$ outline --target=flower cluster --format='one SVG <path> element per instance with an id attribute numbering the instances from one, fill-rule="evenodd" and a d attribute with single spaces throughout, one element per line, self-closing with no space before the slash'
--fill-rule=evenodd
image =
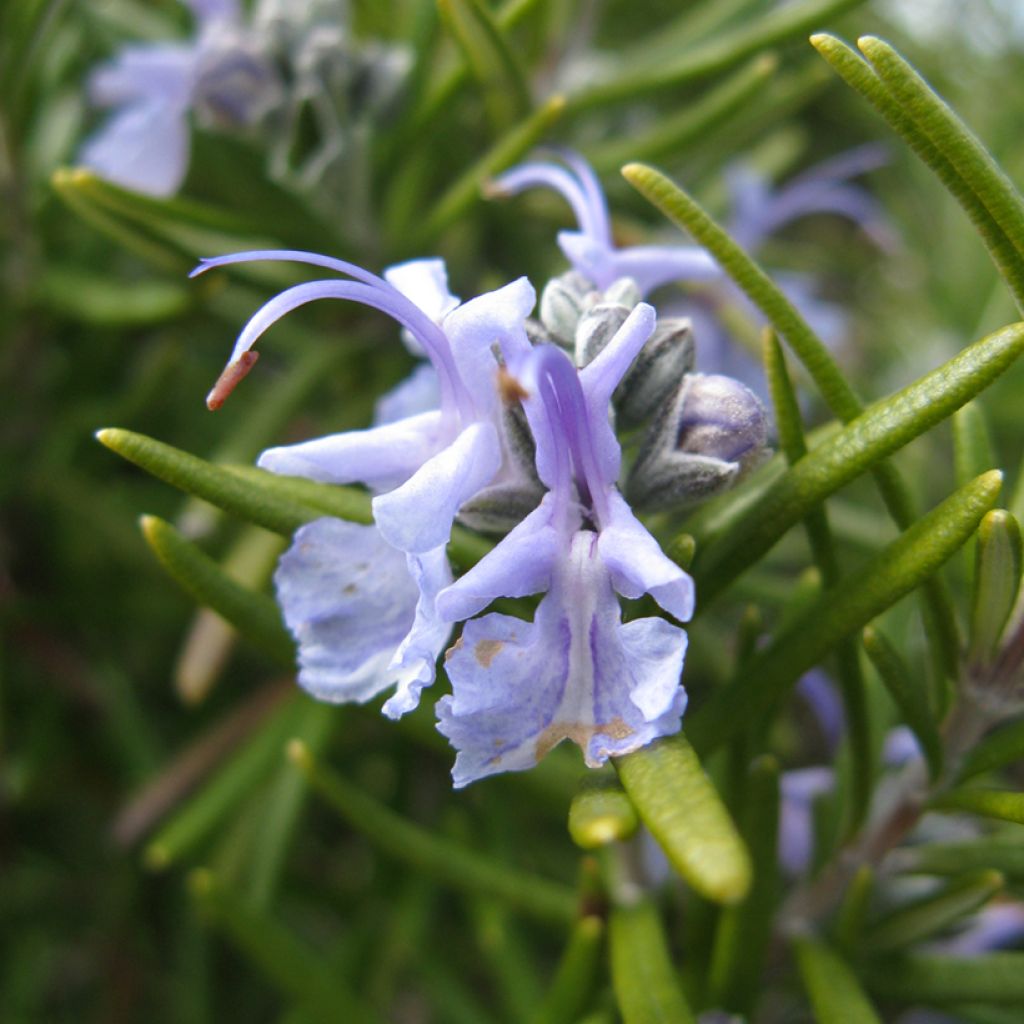
<path id="1" fill-rule="evenodd" d="M 452 692 L 438 702 L 439 727 L 458 752 L 453 778 L 458 787 L 495 772 L 528 768 L 564 738 L 575 741 L 592 767 L 677 731 L 688 699 L 680 681 L 688 637 L 681 626 L 695 611 L 694 583 L 635 515 L 625 494 L 642 507 L 682 507 L 724 488 L 761 457 L 768 430 L 759 400 L 734 380 L 694 373 L 694 344 L 688 320 L 659 317 L 640 295 L 696 266 L 714 272 L 708 254 L 691 247 L 614 250 L 603 197 L 587 166 L 570 156 L 577 179 L 553 165 L 528 164 L 503 179 L 504 185 L 544 180 L 565 183 L 586 226 L 585 261 L 545 287 L 535 320 L 535 291 L 525 277 L 464 303 L 450 293 L 444 263 L 430 258 L 392 267 L 381 277 L 344 261 L 297 251 L 260 251 L 208 259 L 195 271 L 252 260 L 289 260 L 327 269 L 341 276 L 296 285 L 269 301 L 246 325 L 207 403 L 216 409 L 254 364 L 254 342 L 281 316 L 310 301 L 332 298 L 358 302 L 386 313 L 401 325 L 407 347 L 425 360 L 406 381 L 378 403 L 375 425 L 264 452 L 258 464 L 269 471 L 335 484 L 364 484 L 372 493 L 372 526 L 322 518 L 299 529 L 274 578 L 285 621 L 299 643 L 300 683 L 319 699 L 362 702 L 394 686 L 382 710 L 395 718 L 415 707 L 444 650 Z M 454 521 L 501 536 L 491 552 L 455 579 L 446 551 Z M 645 427 L 630 472 L 624 475 L 618 425 Z M 622 601 L 646 597 L 667 614 L 623 617 Z M 518 615 L 487 611 L 497 599 L 517 600 Z"/>
<path id="2" fill-rule="evenodd" d="M 261 134 L 268 146 L 270 173 L 299 187 L 316 185 L 342 158 L 355 122 L 389 104 L 409 69 L 411 58 L 405 48 L 371 43 L 353 44 L 342 6 L 315 0 L 259 0 L 251 17 L 246 17 L 238 0 L 184 0 L 194 18 L 194 33 L 188 41 L 126 45 L 113 59 L 93 72 L 87 89 L 92 105 L 114 110 L 108 119 L 80 149 L 80 162 L 113 182 L 142 193 L 163 197 L 177 192 L 187 174 L 190 151 L 190 115 L 205 129 L 235 134 Z"/>

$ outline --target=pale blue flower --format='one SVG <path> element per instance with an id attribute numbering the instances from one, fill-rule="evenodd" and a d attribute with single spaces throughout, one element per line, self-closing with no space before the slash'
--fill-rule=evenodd
<path id="1" fill-rule="evenodd" d="M 129 45 L 91 76 L 88 88 L 91 103 L 114 110 L 104 125 L 81 147 L 79 162 L 114 183 L 157 197 L 174 195 L 187 173 L 190 149 L 189 112 L 196 112 L 205 123 L 244 129 L 257 123 L 280 99 L 280 84 L 276 73 L 258 38 L 242 23 L 240 6 L 233 0 L 186 0 L 196 19 L 195 35 L 190 41 Z"/>
<path id="2" fill-rule="evenodd" d="M 434 681 L 435 664 L 451 633 L 451 623 L 437 618 L 434 598 L 452 579 L 445 551 L 454 518 L 463 504 L 494 486 L 538 487 L 508 442 L 501 383 L 503 370 L 492 348 L 497 345 L 507 360 L 521 359 L 530 349 L 523 324 L 534 303 L 534 291 L 525 278 L 462 305 L 448 291 L 443 262 L 424 259 L 389 269 L 384 279 L 346 262 L 299 251 L 257 251 L 205 260 L 194 273 L 231 263 L 271 259 L 312 264 L 346 274 L 350 280 L 315 281 L 290 288 L 261 308 L 241 332 L 227 367 L 207 400 L 216 409 L 256 361 L 252 345 L 285 313 L 307 302 L 328 297 L 356 301 L 388 313 L 406 329 L 410 346 L 426 355 L 435 377 L 437 401 L 430 406 L 430 383 L 391 396 L 392 419 L 381 415 L 375 428 L 342 433 L 262 453 L 258 464 L 269 471 L 331 483 L 363 483 L 374 491 L 374 525 L 360 525 L 323 518 L 300 529 L 280 563 L 274 580 L 286 623 L 299 643 L 300 683 L 320 700 L 364 702 L 394 683 L 398 688 L 383 710 L 395 718 L 416 706 L 421 690 Z"/>
<path id="3" fill-rule="evenodd" d="M 446 657 L 453 693 L 439 702 L 439 727 L 459 751 L 453 774 L 456 787 L 496 772 L 529 768 L 563 738 L 579 743 L 588 765 L 598 765 L 678 730 L 687 699 L 679 680 L 686 648 L 686 632 L 662 618 L 642 618 L 623 624 L 618 595 L 634 599 L 648 593 L 669 613 L 683 622 L 693 614 L 693 580 L 669 559 L 634 515 L 616 488 L 622 454 L 608 415 L 612 392 L 656 326 L 653 308 L 640 303 L 604 349 L 578 373 L 564 351 L 543 344 L 509 367 L 527 393 L 523 403 L 536 441 L 536 471 L 549 490 L 539 506 L 470 571 L 438 595 L 439 616 L 457 622 L 477 613 L 498 597 L 519 597 L 546 591 L 532 622 L 493 612 L 466 624 L 460 641 Z"/>
<path id="4" fill-rule="evenodd" d="M 547 187 L 560 193 L 571 204 L 579 230 L 558 232 L 558 244 L 574 269 L 603 290 L 622 278 L 631 278 L 645 295 L 662 285 L 681 280 L 706 280 L 718 278 L 722 272 L 709 253 L 701 247 L 676 245 L 615 247 L 607 203 L 598 179 L 586 161 L 571 151 L 557 151 L 565 166 L 551 162 L 531 162 L 516 166 L 493 181 L 489 187 L 490 194 L 508 197 L 534 187 Z"/>

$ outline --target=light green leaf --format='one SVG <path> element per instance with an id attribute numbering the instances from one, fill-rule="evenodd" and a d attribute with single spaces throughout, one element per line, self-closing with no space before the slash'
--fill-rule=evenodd
<path id="1" fill-rule="evenodd" d="M 1024 322 L 1002 329 L 971 345 L 948 362 L 897 393 L 870 406 L 839 433 L 810 452 L 762 494 L 759 502 L 734 521 L 727 533 L 698 548 L 693 567 L 703 607 L 737 575 L 763 555 L 785 531 L 831 493 L 938 422 L 983 389 L 1009 367 L 1024 350 Z"/>
<path id="2" fill-rule="evenodd" d="M 999 468 L 994 452 L 988 426 L 981 406 L 975 402 L 970 402 L 957 411 L 952 420 L 954 447 L 954 461 L 957 485 L 960 486 L 989 469 Z"/>
<path id="3" fill-rule="evenodd" d="M 631 907 L 614 907 L 611 912 L 609 926 L 612 978 L 617 1002 L 624 1024 L 695 1024 L 695 1018 L 679 986 L 676 972 L 669 955 L 665 934 L 655 906 L 649 900 Z"/>
<path id="4" fill-rule="evenodd" d="M 565 110 L 565 98 L 556 95 L 551 97 L 534 112 L 499 139 L 476 163 L 460 176 L 434 204 L 430 215 L 424 220 L 409 244 L 414 248 L 433 241 L 439 233 L 462 215 L 480 198 L 487 181 L 519 160 L 545 137 L 548 131 L 562 116 Z"/>
<path id="5" fill-rule="evenodd" d="M 702 141 L 705 134 L 718 129 L 760 92 L 779 67 L 775 54 L 765 54 L 756 58 L 723 82 L 695 100 L 684 105 L 678 113 L 659 118 L 655 127 L 643 134 L 620 139 L 611 139 L 582 150 L 597 173 L 618 170 L 626 161 L 655 160 L 676 153 L 684 152 L 687 146 Z"/>
<path id="6" fill-rule="evenodd" d="M 530 1017 L 529 1024 L 562 1024 L 567 1021 L 575 1021 L 590 1003 L 598 978 L 605 927 L 602 919 L 593 914 L 581 918 L 574 927 L 551 984 L 536 1012 Z"/>
<path id="7" fill-rule="evenodd" d="M 731 685 L 714 693 L 688 720 L 688 734 L 698 751 L 707 754 L 723 742 L 743 723 L 767 712 L 801 674 L 813 667 L 840 639 L 859 629 L 921 583 L 942 564 L 965 542 L 998 498 L 1002 474 L 991 471 L 954 493 L 833 591 L 828 592 L 768 648 L 752 657 Z M 738 707 L 746 708 L 743 717 L 735 714 Z"/>
<path id="8" fill-rule="evenodd" d="M 500 132 L 528 114 L 532 106 L 528 85 L 517 58 L 491 12 L 477 0 L 436 0 L 442 17 L 457 41 L 469 67 L 482 87 L 492 122 Z"/>
<path id="9" fill-rule="evenodd" d="M 910 65 L 889 44 L 875 37 L 865 36 L 858 39 L 858 46 L 872 64 L 880 78 L 936 146 L 952 163 L 969 187 L 980 200 L 1016 248 L 1020 258 L 1024 260 L 1024 202 L 1020 194 L 983 145 Z"/>
<path id="10" fill-rule="evenodd" d="M 881 1024 L 881 1019 L 871 1004 L 850 967 L 834 952 L 823 943 L 809 939 L 799 939 L 794 944 L 799 971 L 814 1011 L 814 1019 L 820 1024 Z"/>
<path id="11" fill-rule="evenodd" d="M 982 521 L 978 529 L 977 552 L 972 594 L 968 650 L 968 660 L 976 665 L 988 665 L 995 658 L 1003 630 L 1015 605 L 1021 582 L 1022 560 L 1022 542 L 1020 528 L 1015 517 L 1005 510 L 997 509 L 989 513 Z"/>
<path id="12" fill-rule="evenodd" d="M 1024 718 L 1000 727 L 979 741 L 975 747 L 969 751 L 960 770 L 959 782 L 980 774 L 997 770 L 1024 756 Z"/>
<path id="13" fill-rule="evenodd" d="M 909 1003 L 943 1006 L 974 1001 L 996 1004 L 1024 1004 L 1024 952 L 989 952 L 982 956 L 909 955 L 897 958 L 887 957 L 864 969 L 868 987 L 882 997 Z"/>
<path id="14" fill-rule="evenodd" d="M 965 788 L 952 790 L 937 797 L 931 802 L 930 807 L 935 810 L 945 810 L 962 811 L 980 816 L 1024 824 L 1024 793 L 1002 790 Z"/>
<path id="15" fill-rule="evenodd" d="M 965 916 L 978 910 L 1003 888 L 1004 878 L 998 871 L 986 870 L 957 879 L 942 890 L 895 910 L 868 928 L 864 938 L 865 948 L 871 950 L 872 955 L 908 947 L 949 927 Z"/>
<path id="16" fill-rule="evenodd" d="M 184 537 L 169 523 L 155 516 L 142 516 L 141 529 L 147 542 L 165 569 L 199 604 L 213 609 L 236 628 L 241 635 L 283 664 L 289 666 L 294 663 L 294 642 L 282 623 L 280 611 L 273 599 L 239 584 L 196 545 Z"/>
<path id="17" fill-rule="evenodd" d="M 570 98 L 570 109 L 573 113 L 599 107 L 707 78 L 727 70 L 760 51 L 806 34 L 828 20 L 858 5 L 862 0 L 808 0 L 769 11 L 758 18 L 745 18 L 734 28 L 681 54 L 674 60 L 650 61 L 642 44 L 634 44 L 633 51 L 638 57 L 633 67 L 604 83 L 592 87 Z M 657 46 L 656 36 L 651 45 Z"/>
<path id="18" fill-rule="evenodd" d="M 682 734 L 661 739 L 637 751 L 613 760 L 621 781 L 643 822 L 662 848 L 672 865 L 696 892 L 715 902 L 729 904 L 742 900 L 750 887 L 752 870 L 749 854 L 715 788 L 705 773 L 695 752 Z"/>
<path id="19" fill-rule="evenodd" d="M 863 630 L 864 648 L 906 724 L 915 733 L 927 760 L 931 777 L 934 781 L 940 777 L 942 769 L 942 746 L 937 724 L 930 706 L 928 689 L 924 680 L 914 678 L 901 655 L 875 626 L 869 626 Z"/>
<path id="20" fill-rule="evenodd" d="M 749 1016 L 759 993 L 761 975 L 772 931 L 774 910 L 779 895 L 778 852 L 777 844 L 779 820 L 779 770 L 774 758 L 762 757 L 753 763 L 747 775 L 743 796 L 742 829 L 754 866 L 753 885 L 745 900 L 722 911 L 715 934 L 709 973 L 709 1000 L 712 1005 Z"/>
<path id="21" fill-rule="evenodd" d="M 842 78 L 869 101 L 893 129 L 932 170 L 961 206 L 979 232 L 996 266 L 1013 293 L 1019 308 L 1024 309 L 1024 265 L 1014 244 L 947 155 L 943 153 L 864 60 L 841 40 L 826 34 L 818 34 L 811 37 L 811 43 Z"/>
<path id="22" fill-rule="evenodd" d="M 189 888 L 193 898 L 209 922 L 229 937 L 233 943 L 283 995 L 296 1004 L 310 1020 L 323 1024 L 335 1024 L 342 1019 L 373 1024 L 381 1019 L 345 988 L 334 969 L 275 918 L 247 903 L 225 886 L 209 870 L 194 871 L 189 880 Z"/>
<path id="23" fill-rule="evenodd" d="M 317 760 L 305 745 L 297 741 L 288 746 L 289 757 L 317 792 L 355 829 L 386 853 L 449 886 L 493 897 L 524 913 L 549 921 L 565 923 L 576 916 L 576 899 L 571 889 L 548 880 L 506 868 L 481 854 L 443 838 L 414 825 L 351 784 Z"/>

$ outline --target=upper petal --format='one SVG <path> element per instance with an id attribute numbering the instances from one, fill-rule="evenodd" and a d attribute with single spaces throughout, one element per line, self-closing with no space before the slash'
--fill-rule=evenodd
<path id="1" fill-rule="evenodd" d="M 458 435 L 452 443 L 424 462 L 412 476 L 399 487 L 373 500 L 374 519 L 385 538 L 398 549 L 411 553 L 423 553 L 448 543 L 452 524 L 460 506 L 488 483 L 501 465 L 502 454 L 496 429 L 491 423 L 479 422 L 470 425 Z"/>
<path id="2" fill-rule="evenodd" d="M 440 259 L 417 259 L 393 266 L 384 271 L 384 279 L 414 303 L 435 323 L 440 324 L 448 313 L 459 305 L 459 299 L 449 292 L 445 262 Z M 423 346 L 410 330 L 403 328 L 402 339 L 409 351 L 418 356 L 426 355 Z"/>
<path id="3" fill-rule="evenodd" d="M 637 598 L 648 592 L 667 611 L 681 621 L 686 621 L 692 616 L 695 604 L 693 579 L 664 553 L 657 542 L 633 514 L 628 504 L 616 490 L 609 494 L 610 521 L 602 524 L 598 544 L 600 556 L 610 572 L 615 589 L 626 598 Z"/>
<path id="4" fill-rule="evenodd" d="M 439 412 L 433 411 L 368 429 L 339 433 L 297 444 L 269 449 L 260 455 L 258 462 L 259 467 L 278 474 L 300 476 L 322 482 L 339 484 L 361 482 L 376 490 L 387 490 L 406 482 L 433 456 L 441 442 L 441 417 Z"/>

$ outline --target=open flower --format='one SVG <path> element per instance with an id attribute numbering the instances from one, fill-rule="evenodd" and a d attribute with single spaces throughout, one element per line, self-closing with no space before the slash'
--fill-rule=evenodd
<path id="1" fill-rule="evenodd" d="M 446 657 L 453 693 L 439 702 L 439 728 L 457 747 L 454 783 L 458 787 L 495 772 L 528 768 L 564 738 L 578 742 L 592 767 L 678 730 L 687 699 L 679 680 L 686 648 L 686 632 L 662 618 L 642 618 L 623 624 L 618 595 L 633 599 L 649 593 L 668 613 L 685 622 L 693 613 L 694 595 L 691 578 L 666 556 L 615 488 L 622 455 L 609 419 L 609 403 L 614 389 L 655 328 L 652 307 L 640 303 L 603 350 L 578 373 L 566 353 L 545 344 L 511 367 L 526 394 L 524 405 L 536 443 L 537 472 L 549 491 L 539 506 L 471 570 L 437 596 L 439 616 L 455 622 L 479 612 L 498 596 L 519 597 L 545 591 L 533 623 L 494 612 L 466 624 L 460 642 Z"/>
<path id="2" fill-rule="evenodd" d="M 327 298 L 356 301 L 387 313 L 407 329 L 411 344 L 425 353 L 436 376 L 438 404 L 365 430 L 350 431 L 263 452 L 258 464 L 269 471 L 331 483 L 362 483 L 374 491 L 372 527 L 321 519 L 299 530 L 291 548 L 282 559 L 275 578 L 285 620 L 299 642 L 300 683 L 320 698 L 339 701 L 368 699 L 394 682 L 399 688 L 384 709 L 394 717 L 416 706 L 420 690 L 434 680 L 434 665 L 452 629 L 435 615 L 434 596 L 452 580 L 445 551 L 455 516 L 464 504 L 494 488 L 529 492 L 535 505 L 541 491 L 532 470 L 532 450 L 524 452 L 509 431 L 496 346 L 508 360 L 521 359 L 530 348 L 523 324 L 534 303 L 534 291 L 525 278 L 463 304 L 449 294 L 442 262 L 425 259 L 390 269 L 385 279 L 341 260 L 295 251 L 258 251 L 204 260 L 194 273 L 232 263 L 271 259 L 294 261 L 332 269 L 350 278 L 309 282 L 288 289 L 262 307 L 242 330 L 228 365 L 206 400 L 216 409 L 255 363 L 254 344 L 277 319 L 306 302 Z"/>
<path id="3" fill-rule="evenodd" d="M 81 147 L 80 162 L 115 183 L 156 197 L 174 195 L 187 172 L 190 147 L 188 114 L 195 110 L 206 123 L 242 129 L 256 124 L 281 98 L 279 78 L 257 35 L 245 28 L 236 0 L 186 0 L 197 21 L 194 39 L 178 43 L 135 44 L 124 47 L 115 59 L 95 70 L 89 83 L 89 96 L 94 105 L 114 108 L 111 118 Z"/>

